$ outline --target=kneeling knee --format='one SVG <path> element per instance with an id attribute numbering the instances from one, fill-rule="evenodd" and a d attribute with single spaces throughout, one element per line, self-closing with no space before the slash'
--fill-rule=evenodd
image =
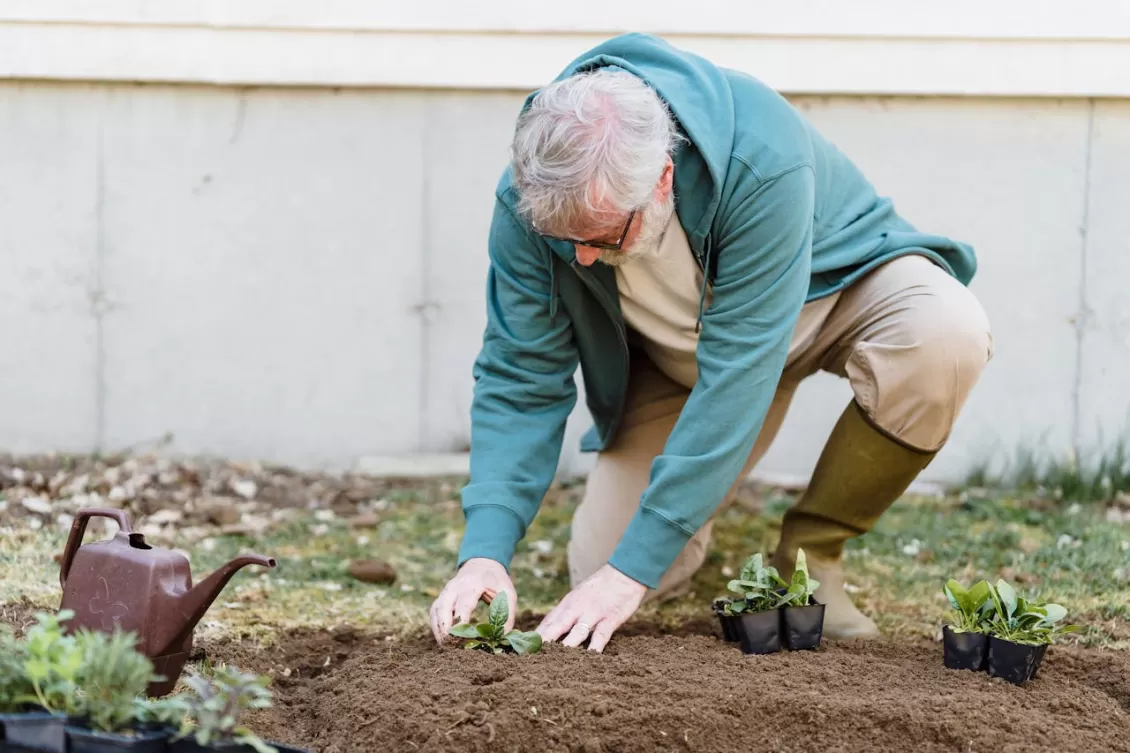
<path id="1" fill-rule="evenodd" d="M 993 337 L 987 326 L 975 321 L 963 321 L 955 318 L 945 322 L 936 319 L 918 330 L 911 345 L 882 345 L 865 347 L 855 353 L 855 371 L 860 380 L 857 399 L 879 425 L 908 444 L 925 451 L 935 451 L 946 441 L 961 410 L 993 354 Z"/>
<path id="2" fill-rule="evenodd" d="M 935 328 L 925 336 L 918 349 L 919 353 L 914 370 L 916 379 L 926 390 L 926 397 L 950 402 L 955 399 L 962 403 L 993 356 L 993 339 L 988 327 L 975 322 L 963 322 L 959 320 L 950 322 Z"/>

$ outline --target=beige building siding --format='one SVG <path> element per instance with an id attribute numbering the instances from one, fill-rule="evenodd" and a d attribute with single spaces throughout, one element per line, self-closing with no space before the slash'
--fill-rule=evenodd
<path id="1" fill-rule="evenodd" d="M 723 0 L 688 18 L 685 2 L 576 0 L 568 10 L 516 0 L 476 4 L 447 0 L 422 4 L 289 0 L 7 0 L 0 11 L 0 451 L 121 449 L 173 435 L 173 449 L 329 467 L 380 466 L 373 458 L 456 452 L 468 445 L 472 363 L 481 337 L 486 233 L 494 188 L 522 93 L 545 82 L 581 50 L 624 30 L 644 31 L 757 76 L 788 94 L 918 226 L 975 244 L 982 264 L 973 286 L 992 316 L 998 352 L 928 479 L 958 481 L 971 467 L 1035 445 L 1059 454 L 1114 438 L 1130 418 L 1130 305 L 1122 292 L 1130 261 L 1130 4 L 1108 0 L 1071 8 L 1053 0 L 959 0 L 943 5 L 871 0 L 848 4 L 833 0 L 773 7 Z M 833 377 L 816 377 L 802 389 L 761 474 L 804 477 L 850 392 Z M 562 470 L 583 471 L 591 461 L 575 451 L 587 423 L 582 397 L 568 430 Z"/>
<path id="2" fill-rule="evenodd" d="M 365 457 L 458 451 L 468 444 L 471 365 L 481 336 L 487 231 L 492 195 L 521 93 L 506 91 L 187 86 L 12 81 L 0 84 L 0 224 L 0 448 L 10 450 L 114 450 L 173 434 L 175 450 L 345 468 Z M 974 285 L 993 321 L 998 352 L 962 417 L 952 443 L 925 476 L 932 480 L 958 480 L 981 459 L 1039 441 L 1058 453 L 1120 430 L 1130 412 L 1130 300 L 1121 292 L 1130 269 L 1130 99 L 946 98 L 790 95 L 806 114 L 859 164 L 914 224 L 970 241 L 982 263 Z M 819 376 L 801 390 L 777 444 L 758 470 L 769 475 L 805 476 L 849 393 L 843 382 Z M 588 426 L 582 400 L 570 424 L 562 469 L 582 472 L 590 460 L 576 452 L 576 440 Z"/>

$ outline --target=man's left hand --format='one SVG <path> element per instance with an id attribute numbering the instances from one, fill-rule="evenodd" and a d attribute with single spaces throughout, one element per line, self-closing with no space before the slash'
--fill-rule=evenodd
<path id="1" fill-rule="evenodd" d="M 591 635 L 589 649 L 600 653 L 615 631 L 636 612 L 648 588 L 606 564 L 574 589 L 545 617 L 537 629 L 544 641 L 552 642 L 565 635 L 562 645 L 573 647 L 579 646 Z"/>

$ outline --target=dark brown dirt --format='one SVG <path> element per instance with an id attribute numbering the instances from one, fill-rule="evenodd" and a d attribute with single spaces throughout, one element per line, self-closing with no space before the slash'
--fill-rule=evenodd
<path id="1" fill-rule="evenodd" d="M 604 655 L 550 645 L 540 655 L 498 657 L 453 647 L 438 649 L 428 636 L 402 642 L 349 630 L 291 635 L 270 650 L 233 642 L 204 647 L 213 661 L 230 661 L 274 676 L 279 706 L 254 718 L 252 726 L 270 738 L 326 753 L 384 750 L 409 751 L 615 753 L 639 751 L 932 752 L 1130 751 L 1130 655 L 1108 651 L 1051 648 L 1038 678 L 1021 688 L 982 675 L 944 669 L 940 644 L 883 642 L 827 644 L 818 651 L 747 657 L 713 637 L 714 625 L 705 619 L 672 629 L 635 624 L 614 640 Z"/>

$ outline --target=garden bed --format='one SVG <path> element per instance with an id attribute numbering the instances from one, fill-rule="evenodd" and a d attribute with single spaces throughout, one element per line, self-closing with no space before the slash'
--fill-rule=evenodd
<path id="1" fill-rule="evenodd" d="M 918 751 L 1130 751 L 1130 657 L 1116 651 L 1052 647 L 1039 676 L 1021 688 L 982 674 L 944 669 L 939 644 L 927 641 L 826 643 L 817 651 L 748 656 L 721 641 L 713 622 L 692 621 L 669 633 L 643 622 L 629 623 L 602 655 L 550 645 L 533 657 L 499 656 L 456 648 L 438 649 L 428 635 L 401 641 L 349 629 L 289 634 L 267 651 L 244 642 L 222 640 L 201 647 L 210 661 L 233 661 L 273 676 L 279 705 L 254 719 L 268 737 L 307 746 L 321 753 L 347 753 L 376 750 L 601 752 L 660 751 Z"/>
<path id="2" fill-rule="evenodd" d="M 76 510 L 88 505 L 126 508 L 150 542 L 190 551 L 194 580 L 247 550 L 278 557 L 278 570 L 243 573 L 225 590 L 200 624 L 191 669 L 205 670 L 222 663 L 271 676 L 276 706 L 252 713 L 248 724 L 263 737 L 321 753 L 364 751 L 616 752 L 641 751 L 955 751 L 1130 751 L 1130 539 L 1125 500 L 1091 507 L 966 494 L 944 499 L 907 499 L 895 506 L 875 530 L 849 548 L 847 562 L 853 599 L 878 620 L 888 640 L 857 644 L 826 641 L 816 650 L 750 656 L 724 641 L 710 601 L 724 593 L 750 551 L 770 548 L 789 498 L 770 489 L 752 492 L 718 518 L 711 557 L 683 598 L 643 609 L 617 633 L 602 656 L 553 644 L 528 657 L 437 647 L 424 629 L 428 607 L 449 576 L 462 525 L 457 480 L 401 481 L 329 476 L 216 462 L 74 458 L 12 461 L 0 457 L 0 622 L 27 627 L 35 610 L 59 604 L 57 559 Z M 1086 630 L 1050 647 L 1037 676 L 1022 686 L 942 665 L 941 624 L 952 615 L 940 586 L 951 576 L 964 583 L 1001 578 L 1062 603 Z M 571 513 L 583 489 L 575 484 L 553 490 L 514 561 L 515 586 L 521 596 L 520 628 L 527 630 L 569 590 L 565 553 Z M 355 578 L 355 562 L 376 557 L 387 563 L 390 577 L 377 582 Z"/>

